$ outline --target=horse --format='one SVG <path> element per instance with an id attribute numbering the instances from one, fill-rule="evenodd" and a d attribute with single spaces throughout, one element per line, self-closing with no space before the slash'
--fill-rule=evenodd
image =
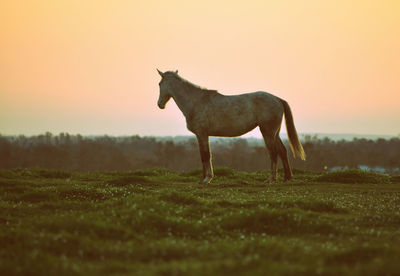
<path id="1" fill-rule="evenodd" d="M 158 107 L 163 110 L 168 102 L 172 97 L 186 119 L 187 129 L 196 135 L 198 143 L 203 170 L 203 175 L 198 184 L 209 184 L 214 176 L 209 141 L 209 136 L 233 137 L 242 135 L 252 130 L 258 126 L 262 135 L 271 160 L 271 168 L 270 178 L 265 182 L 277 182 L 277 169 L 278 155 L 282 162 L 284 171 L 284 182 L 292 179 L 292 171 L 290 166 L 286 149 L 279 136 L 282 120 L 284 114 L 290 147 L 294 156 L 305 160 L 306 156 L 298 137 L 290 107 L 286 101 L 269 93 L 260 91 L 235 95 L 223 95 L 214 90 L 208 90 L 192 83 L 178 75 L 178 71 L 168 71 L 164 72 L 157 70 L 162 79 L 159 84 L 160 90 L 158 101 Z"/>

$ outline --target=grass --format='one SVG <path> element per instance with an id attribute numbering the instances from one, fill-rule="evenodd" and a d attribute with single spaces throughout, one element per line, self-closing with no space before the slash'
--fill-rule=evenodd
<path id="1" fill-rule="evenodd" d="M 117 172 L 73 173 L 40 169 L 0 170 L 0 275 L 229 275 L 399 275 L 400 267 L 400 183 L 399 178 L 358 171 L 349 171 L 321 174 L 297 171 L 294 180 L 286 183 L 263 184 L 268 177 L 264 172 L 240 172 L 225 168 L 216 168 L 214 182 L 206 187 L 196 184 L 202 172 L 198 170 L 181 173 L 160 169 Z"/>
<path id="2" fill-rule="evenodd" d="M 355 169 L 350 170 L 341 171 L 326 173 L 322 175 L 315 178 L 316 181 L 324 182 L 343 183 L 377 183 L 375 184 L 383 183 L 387 183 L 391 182 L 390 176 L 377 173 L 373 172 L 368 172 Z"/>

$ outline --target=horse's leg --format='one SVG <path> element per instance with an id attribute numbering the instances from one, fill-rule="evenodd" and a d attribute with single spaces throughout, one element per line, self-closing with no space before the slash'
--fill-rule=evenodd
<path id="1" fill-rule="evenodd" d="M 202 160 L 203 172 L 203 179 L 199 181 L 199 184 L 209 184 L 213 177 L 213 171 L 211 157 L 210 149 L 209 144 L 209 140 L 208 136 L 204 135 L 196 135 L 198 141 L 201 159 Z"/>
<path id="2" fill-rule="evenodd" d="M 271 162 L 271 169 L 269 182 L 276 182 L 277 180 L 277 169 L 278 153 L 276 145 L 275 133 L 277 132 L 273 131 L 270 131 L 272 130 L 267 128 L 269 127 L 264 127 L 260 126 L 260 130 L 263 136 L 265 144 L 268 150 Z"/>
<path id="3" fill-rule="evenodd" d="M 287 181 L 291 179 L 292 177 L 292 173 L 289 161 L 288 159 L 287 150 L 280 138 L 278 135 L 276 139 L 277 140 L 278 154 L 282 161 L 282 162 L 284 169 L 284 181 Z"/>

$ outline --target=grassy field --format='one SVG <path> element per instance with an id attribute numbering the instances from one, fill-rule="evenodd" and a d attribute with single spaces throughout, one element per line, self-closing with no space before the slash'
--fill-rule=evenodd
<path id="1" fill-rule="evenodd" d="M 289 182 L 265 185 L 263 181 L 268 177 L 265 172 L 245 173 L 217 167 L 214 182 L 206 187 L 196 184 L 200 174 L 199 170 L 182 173 L 153 169 L 124 172 L 73 173 L 35 169 L 29 170 L 0 170 L 0 275 L 274 275 L 278 274 L 315 275 L 400 275 L 400 178 L 353 171 L 323 174 L 315 174 L 296 171 L 295 179 Z"/>

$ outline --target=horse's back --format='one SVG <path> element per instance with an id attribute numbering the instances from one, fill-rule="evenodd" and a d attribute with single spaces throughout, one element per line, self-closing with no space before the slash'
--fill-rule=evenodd
<path id="1" fill-rule="evenodd" d="M 252 114 L 259 120 L 266 120 L 270 117 L 282 117 L 283 111 L 283 107 L 281 101 L 281 99 L 274 95 L 267 92 L 261 91 L 253 92 L 235 95 L 228 95 L 226 96 L 219 94 L 217 102 L 220 101 L 220 106 L 224 111 L 225 107 L 224 109 L 221 105 L 225 105 L 231 108 L 236 107 L 242 115 L 247 114 L 247 115 Z"/>
<path id="2" fill-rule="evenodd" d="M 188 128 L 193 131 L 196 128 L 206 128 L 209 135 L 216 136 L 239 136 L 251 130 L 257 126 L 266 122 L 277 121 L 281 122 L 283 112 L 283 108 L 279 98 L 266 92 L 260 91 L 236 95 L 223 95 L 215 91 L 204 94 L 203 99 L 197 108 L 197 110 L 192 118 L 187 118 Z"/>
<path id="3" fill-rule="evenodd" d="M 274 95 L 267 92 L 261 91 L 256 91 L 258 92 L 249 93 L 247 94 L 251 95 L 253 101 L 255 105 L 255 108 L 257 108 L 257 112 L 265 112 L 277 114 L 283 114 L 283 107 L 280 98 Z"/>

